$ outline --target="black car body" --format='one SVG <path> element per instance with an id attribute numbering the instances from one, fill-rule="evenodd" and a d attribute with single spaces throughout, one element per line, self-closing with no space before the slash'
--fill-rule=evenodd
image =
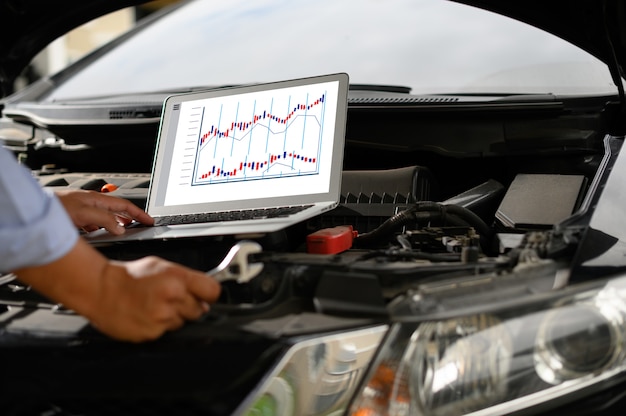
<path id="1" fill-rule="evenodd" d="M 78 316 L 23 286 L 10 275 L 0 276 L 0 407 L 6 415 L 194 414 L 377 415 L 507 414 L 514 413 L 615 414 L 626 405 L 626 235 L 624 178 L 626 158 L 620 151 L 624 140 L 626 113 L 623 83 L 626 60 L 626 6 L 619 0 L 531 1 L 459 0 L 534 25 L 582 48 L 605 64 L 613 84 L 602 93 L 490 92 L 413 93 L 401 83 L 353 84 L 350 91 L 341 204 L 337 209 L 286 230 L 256 238 L 264 250 L 254 258 L 264 264 L 262 273 L 248 284 L 225 283 L 222 298 L 204 318 L 149 344 L 129 345 L 105 338 Z M 0 138 L 46 187 L 100 190 L 107 184 L 115 184 L 114 194 L 144 205 L 162 101 L 171 93 L 226 85 L 210 77 L 200 85 L 173 86 L 166 91 L 115 91 L 115 81 L 101 78 L 103 93 L 63 96 L 59 92 L 125 44 L 189 5 L 185 3 L 141 21 L 137 28 L 57 74 L 10 95 L 14 79 L 46 42 L 82 22 L 133 2 L 91 1 L 65 8 L 54 2 L 0 1 L 0 11 L 13 22 L 0 31 L 0 80 L 3 92 Z M 102 245 L 97 247 L 110 258 L 131 259 L 154 253 L 206 271 L 214 267 L 238 238 L 224 237 Z M 349 239 L 351 247 L 322 254 L 307 252 L 307 237 L 322 230 Z M 238 36 L 233 27 L 212 22 L 221 36 Z M 214 62 L 236 61 L 239 50 Z M 277 12 L 264 4 L 255 16 Z M 203 0 L 189 3 L 201 7 L 214 2 Z M 263 81 L 232 79 L 231 83 Z"/>

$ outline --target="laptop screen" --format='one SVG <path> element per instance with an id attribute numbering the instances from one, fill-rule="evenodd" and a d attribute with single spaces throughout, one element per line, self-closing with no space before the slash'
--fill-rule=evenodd
<path id="1" fill-rule="evenodd" d="M 346 74 L 334 74 L 317 77 L 174 95 L 165 100 L 153 170 L 147 210 L 152 215 L 163 215 L 259 208 L 339 200 L 347 102 L 348 78 Z"/>

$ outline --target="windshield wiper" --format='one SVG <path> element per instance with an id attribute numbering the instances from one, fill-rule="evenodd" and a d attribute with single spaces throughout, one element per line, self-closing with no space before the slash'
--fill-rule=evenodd
<path id="1" fill-rule="evenodd" d="M 410 94 L 412 87 L 391 85 L 369 84 L 349 84 L 349 91 L 365 91 L 384 92 L 388 92 L 406 94 Z"/>

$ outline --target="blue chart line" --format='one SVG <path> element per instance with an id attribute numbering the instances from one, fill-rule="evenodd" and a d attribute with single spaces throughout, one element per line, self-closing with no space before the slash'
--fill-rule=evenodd
<path id="1" fill-rule="evenodd" d="M 266 99 L 261 102 L 257 100 L 243 101 L 230 101 L 213 104 L 208 103 L 198 113 L 199 120 L 191 120 L 189 124 L 195 123 L 196 129 L 199 121 L 201 126 L 198 136 L 192 185 L 264 179 L 293 176 L 318 174 L 322 134 L 322 124 L 325 108 L 325 91 L 312 98 L 310 93 L 301 94 L 297 97 L 289 96 Z"/>

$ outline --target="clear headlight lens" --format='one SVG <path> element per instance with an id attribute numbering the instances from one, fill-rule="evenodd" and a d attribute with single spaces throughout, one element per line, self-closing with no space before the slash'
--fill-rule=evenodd
<path id="1" fill-rule="evenodd" d="M 303 339 L 294 344 L 285 354 L 272 373 L 267 376 L 265 380 L 251 399 L 243 404 L 237 414 L 252 416 L 274 415 L 278 416 L 323 415 L 339 416 L 343 414 L 361 379 L 388 329 L 387 324 L 374 327 Z"/>
<path id="2" fill-rule="evenodd" d="M 548 403 L 557 398 L 565 399 L 574 392 L 578 396 L 598 383 L 615 381 L 626 374 L 626 278 L 618 278 L 600 287 L 572 289 L 558 297 L 544 298 L 514 306 L 504 306 L 493 312 L 433 321 L 394 324 L 350 409 L 350 414 L 359 416 L 404 415 L 501 414 Z"/>
<path id="3" fill-rule="evenodd" d="M 413 336 L 402 363 L 406 366 L 410 385 L 420 393 L 419 400 L 425 408 L 436 409 L 436 414 L 449 414 L 449 408 L 455 409 L 461 391 L 464 398 L 463 402 L 468 406 L 477 407 L 485 404 L 485 398 L 499 396 L 503 393 L 504 386 L 502 380 L 508 373 L 510 368 L 511 340 L 498 320 L 489 315 L 480 315 L 441 322 L 426 322 Z M 416 366 L 410 365 L 419 359 L 423 365 Z"/>

